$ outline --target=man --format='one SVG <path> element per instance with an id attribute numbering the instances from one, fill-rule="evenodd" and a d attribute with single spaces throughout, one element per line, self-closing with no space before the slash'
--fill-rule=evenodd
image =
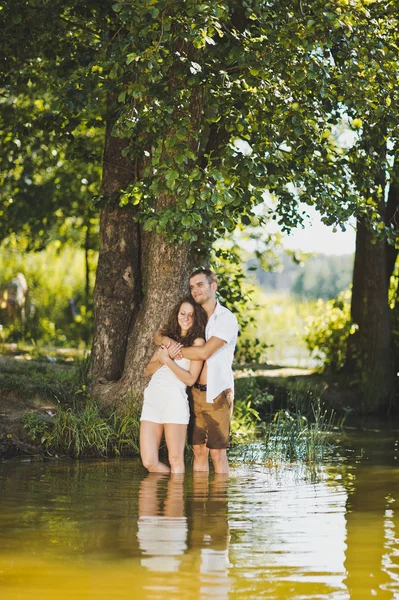
<path id="1" fill-rule="evenodd" d="M 229 434 L 234 394 L 234 383 L 232 364 L 238 332 L 237 318 L 229 310 L 218 303 L 216 299 L 217 281 L 215 274 L 207 269 L 199 269 L 190 276 L 190 290 L 194 300 L 204 308 L 208 316 L 208 321 L 205 334 L 206 342 L 203 346 L 184 348 L 169 338 L 157 334 L 155 340 L 157 344 L 167 346 L 171 357 L 174 358 L 178 355 L 191 360 L 204 360 L 204 366 L 197 383 L 193 385 L 191 409 L 193 426 L 190 438 L 194 453 L 194 471 L 209 471 L 209 453 L 216 473 L 228 473 L 229 470 L 226 451 L 229 446 Z"/>

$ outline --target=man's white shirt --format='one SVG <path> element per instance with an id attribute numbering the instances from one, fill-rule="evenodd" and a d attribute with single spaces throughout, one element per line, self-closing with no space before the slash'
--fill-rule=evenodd
<path id="1" fill-rule="evenodd" d="M 207 342 L 212 337 L 216 337 L 225 341 L 224 345 L 207 359 L 207 388 L 206 403 L 212 403 L 217 396 L 226 389 L 232 389 L 234 392 L 234 380 L 232 368 L 233 357 L 238 334 L 238 323 L 236 318 L 232 312 L 217 302 L 215 310 L 208 320 L 205 332 L 205 337 Z"/>

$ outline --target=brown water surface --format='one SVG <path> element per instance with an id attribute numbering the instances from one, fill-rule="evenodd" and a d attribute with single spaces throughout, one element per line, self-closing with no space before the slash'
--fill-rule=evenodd
<path id="1" fill-rule="evenodd" d="M 233 466 L 230 476 L 193 476 L 189 471 L 185 477 L 147 475 L 137 460 L 13 462 L 0 463 L 0 599 L 4 600 L 201 599 L 334 599 L 399 598 L 399 469 L 397 463 L 397 435 L 377 433 L 350 438 L 348 460 L 315 469 L 296 465 L 274 468 L 257 465 Z"/>

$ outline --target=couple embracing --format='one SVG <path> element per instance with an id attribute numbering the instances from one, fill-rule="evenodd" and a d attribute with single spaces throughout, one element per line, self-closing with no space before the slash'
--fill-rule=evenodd
<path id="1" fill-rule="evenodd" d="M 158 347 L 144 371 L 151 379 L 144 393 L 140 433 L 140 453 L 144 465 L 150 472 L 169 473 L 184 473 L 184 453 L 187 430 L 189 424 L 189 440 L 192 445 L 194 454 L 194 471 L 209 471 L 209 453 L 216 473 L 228 473 L 227 449 L 229 445 L 229 433 L 233 402 L 234 385 L 232 363 L 238 331 L 237 318 L 228 310 L 216 301 L 217 281 L 214 273 L 206 269 L 199 269 L 190 276 L 190 296 L 185 297 L 176 305 L 166 326 L 155 334 L 155 342 Z M 162 435 L 165 436 L 170 467 L 159 461 L 159 451 Z M 186 390 L 191 387 L 190 402 Z"/>

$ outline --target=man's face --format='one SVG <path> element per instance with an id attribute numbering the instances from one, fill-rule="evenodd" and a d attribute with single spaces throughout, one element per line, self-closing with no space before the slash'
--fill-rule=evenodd
<path id="1" fill-rule="evenodd" d="M 216 283 L 209 284 L 208 280 L 205 274 L 199 274 L 194 276 L 190 280 L 190 292 L 196 303 L 202 305 L 210 299 L 215 298 L 215 294 L 217 287 Z"/>

